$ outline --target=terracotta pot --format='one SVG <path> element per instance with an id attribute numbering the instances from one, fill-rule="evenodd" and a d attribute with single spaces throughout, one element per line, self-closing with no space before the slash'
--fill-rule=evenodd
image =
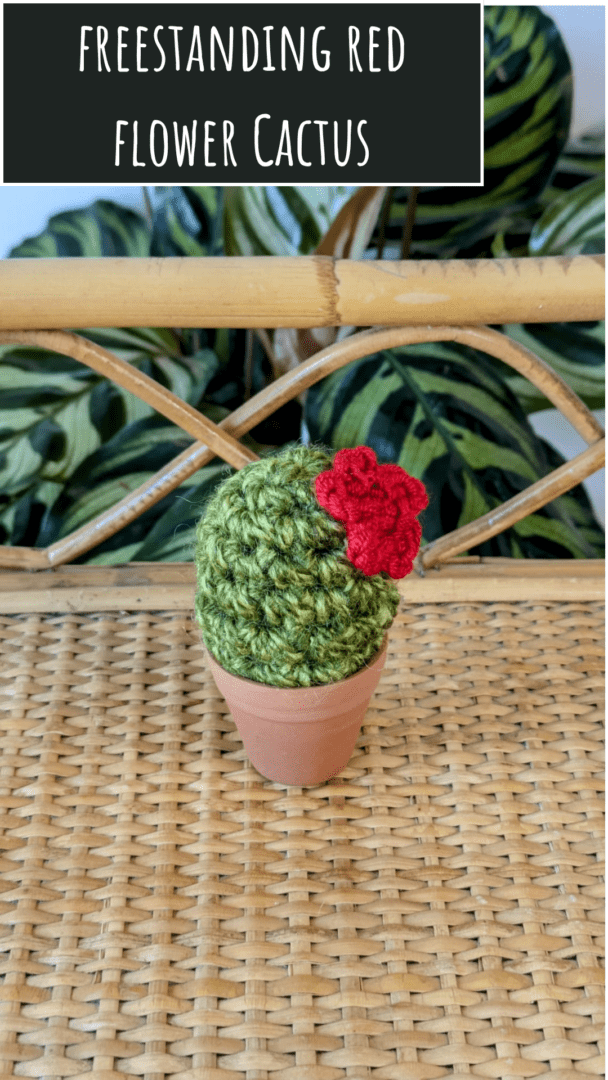
<path id="1" fill-rule="evenodd" d="M 283 784 L 302 786 L 319 784 L 336 775 L 346 766 L 352 754 L 372 695 L 379 681 L 386 657 L 388 634 L 381 649 L 368 665 L 352 676 L 339 682 L 316 687 L 284 688 L 267 685 L 233 675 L 220 666 L 212 655 L 207 651 L 209 665 L 219 691 L 225 697 L 251 763 L 267 779 Z"/>

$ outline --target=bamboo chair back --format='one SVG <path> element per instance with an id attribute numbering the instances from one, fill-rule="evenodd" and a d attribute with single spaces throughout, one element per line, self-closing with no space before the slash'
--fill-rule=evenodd
<path id="1" fill-rule="evenodd" d="M 427 569 L 487 540 L 582 481 L 602 466 L 606 454 L 603 427 L 557 373 L 523 346 L 489 327 L 470 325 L 480 312 L 491 313 L 495 322 L 507 322 L 515 301 L 525 308 L 528 321 L 545 321 L 561 306 L 561 320 L 603 317 L 603 261 L 596 256 L 571 259 L 456 261 L 451 263 L 371 264 L 317 257 L 300 259 L 16 260 L 0 268 L 0 289 L 6 278 L 6 303 L 0 311 L 0 327 L 12 313 L 25 318 L 23 298 L 47 270 L 53 289 L 53 314 L 28 310 L 27 321 L 45 316 L 48 327 L 67 310 L 88 325 L 136 325 L 149 311 L 141 291 L 154 275 L 165 281 L 154 285 L 160 296 L 155 313 L 170 314 L 167 305 L 174 303 L 170 325 L 244 325 L 242 312 L 236 317 L 234 308 L 256 306 L 252 325 L 279 326 L 340 325 L 350 318 L 359 324 L 378 314 L 391 322 L 403 321 L 406 298 L 408 326 L 385 326 L 360 332 L 322 350 L 266 388 L 217 425 L 132 366 L 79 335 L 60 330 L 0 329 L 0 344 L 38 345 L 81 361 L 148 403 L 194 438 L 197 442 L 109 511 L 45 550 L 0 547 L 0 565 L 36 569 L 66 564 L 123 527 L 217 455 L 238 469 L 257 457 L 238 441 L 240 437 L 286 402 L 341 366 L 371 353 L 394 346 L 436 341 L 458 341 L 495 356 L 529 379 L 561 411 L 588 444 L 588 449 L 496 510 L 426 546 L 418 560 L 419 569 Z M 457 317 L 458 325 L 416 325 L 438 309 Z M 288 322 L 284 323 L 286 303 L 292 304 Z M 208 287 L 196 297 L 192 293 L 199 285 Z"/>

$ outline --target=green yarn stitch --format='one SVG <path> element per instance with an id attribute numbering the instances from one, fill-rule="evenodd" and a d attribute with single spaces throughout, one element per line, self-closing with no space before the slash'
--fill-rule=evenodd
<path id="1" fill-rule="evenodd" d="M 285 687 L 320 685 L 346 678 L 359 670 L 375 656 L 398 608 L 399 594 L 393 581 L 383 575 L 365 576 L 346 559 L 346 530 L 320 507 L 314 491 L 315 476 L 332 466 L 332 457 L 322 450 L 295 446 L 244 467 L 218 487 L 198 525 L 195 555 L 197 578 L 195 613 L 206 646 L 226 671 L 258 682 Z"/>

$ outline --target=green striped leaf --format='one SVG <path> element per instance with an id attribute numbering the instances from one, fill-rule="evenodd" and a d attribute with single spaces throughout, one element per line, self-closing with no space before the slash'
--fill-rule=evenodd
<path id="1" fill-rule="evenodd" d="M 484 12 L 484 187 L 477 189 L 459 187 L 422 189 L 418 195 L 416 218 L 411 245 L 411 255 L 422 258 L 488 255 L 494 233 L 507 230 L 513 217 L 537 201 L 550 181 L 567 139 L 572 108 L 572 73 L 567 51 L 553 20 L 537 6 L 485 6 Z M 404 221 L 408 192 L 401 188 L 392 204 L 384 257 L 398 257 L 399 240 Z"/>
<path id="2" fill-rule="evenodd" d="M 542 193 L 540 201 L 542 205 L 549 206 L 562 191 L 567 191 L 585 181 L 605 172 L 605 144 L 604 133 L 603 129 L 593 129 L 568 142 L 558 161 L 556 170 L 549 184 Z"/>
<path id="3" fill-rule="evenodd" d="M 159 417 L 148 417 L 127 425 L 104 445 L 89 455 L 59 492 L 43 518 L 35 540 L 36 546 L 45 546 L 59 540 L 85 524 L 97 515 L 108 510 L 127 494 L 146 482 L 160 469 L 194 441 L 174 425 Z M 97 548 L 81 557 L 80 562 L 108 565 L 133 559 L 144 561 L 192 559 L 194 530 L 206 498 L 227 471 L 226 464 L 217 462 L 202 469 L 193 477 Z"/>
<path id="4" fill-rule="evenodd" d="M 603 408 L 605 400 L 605 326 L 603 321 L 587 323 L 508 325 L 502 328 L 507 335 L 523 344 L 557 371 L 591 409 Z M 550 208 L 546 210 L 532 229 L 527 252 L 533 256 L 593 254 L 605 251 L 604 179 L 602 174 L 561 194 Z M 503 375 L 527 413 L 551 407 L 551 403 L 530 383 L 509 369 L 504 368 Z M 509 255 L 504 246 L 501 254 Z"/>
<path id="5" fill-rule="evenodd" d="M 380 461 L 395 461 L 426 484 L 430 499 L 423 517 L 423 543 L 427 543 L 497 507 L 551 471 L 560 457 L 536 436 L 519 404 L 489 358 L 459 344 L 429 344 L 396 349 L 349 364 L 307 391 L 305 420 L 310 439 L 335 449 L 364 444 L 374 448 Z M 582 487 L 533 514 L 525 525 L 519 524 L 481 545 L 473 554 L 515 557 L 602 557 L 604 536 Z"/>
<path id="6" fill-rule="evenodd" d="M 594 254 L 603 253 L 605 249 L 605 214 L 604 207 L 605 185 L 604 173 L 562 194 L 542 215 L 532 229 L 529 242 L 529 255 L 536 256 Z"/>
<path id="7" fill-rule="evenodd" d="M 566 382 L 591 409 L 602 409 L 605 403 L 605 325 L 603 321 L 588 323 L 506 325 L 501 328 L 508 336 L 521 343 L 546 362 L 564 378 Z M 524 409 L 528 413 L 553 407 L 552 403 L 534 386 L 511 369 L 504 367 L 504 378 Z M 497 361 L 497 367 L 503 368 Z"/>
<path id="8" fill-rule="evenodd" d="M 193 186 L 189 187 L 160 187 L 155 190 L 150 254 L 157 256 L 211 256 L 224 254 L 223 238 L 224 189 L 220 187 Z"/>
<path id="9" fill-rule="evenodd" d="M 65 486 L 92 452 L 99 450 L 123 428 L 154 414 L 154 410 L 138 398 L 81 365 L 77 365 L 78 370 L 62 370 L 56 354 L 40 350 L 14 350 L 6 346 L 0 358 L 0 490 L 4 498 L 0 505 L 0 542 L 15 543 L 12 524 L 15 505 L 27 506 L 27 494 L 37 492 L 56 493 L 54 487 L 39 488 L 43 481 Z M 197 357 L 191 357 L 189 364 L 163 357 L 144 357 L 137 366 L 191 404 L 198 404 L 209 380 L 218 368 L 217 358 L 206 349 Z M 90 472 L 87 483 L 94 484 L 94 474 Z"/>
<path id="10" fill-rule="evenodd" d="M 88 553 L 78 561 L 93 565 L 115 565 L 129 561 L 146 562 L 193 562 L 196 537 L 196 526 L 207 502 L 220 482 L 227 477 L 226 465 L 210 465 L 199 471 L 196 477 L 185 483 L 115 537 Z M 137 538 L 129 541 L 124 538 L 136 534 Z M 135 478 L 127 478 L 127 482 L 135 484 Z M 114 504 L 110 491 L 109 505 Z"/>
<path id="11" fill-rule="evenodd" d="M 69 488 L 84 461 L 90 463 L 96 452 L 103 459 L 105 446 L 123 429 L 154 415 L 151 407 L 76 361 L 45 350 L 28 347 L 3 346 L 0 355 L 0 543 L 46 544 L 57 530 L 57 507 L 68 507 L 60 498 Z M 221 366 L 217 354 L 205 345 L 203 335 L 193 332 L 186 343 L 176 330 L 146 328 L 88 328 L 78 331 L 123 359 L 196 407 Z M 151 232 L 144 218 L 111 202 L 100 199 L 89 206 L 53 216 L 44 231 L 12 250 L 11 257 L 54 257 L 143 256 L 150 254 Z M 96 478 L 91 472 L 86 479 L 89 512 L 96 500 L 104 507 L 104 495 L 91 490 Z M 197 205 L 204 203 L 204 189 L 195 189 Z M 126 456 L 122 468 L 136 472 Z M 124 496 L 125 490 L 116 476 L 116 490 Z"/>
<path id="12" fill-rule="evenodd" d="M 225 254 L 246 256 L 271 255 L 291 256 L 313 252 L 337 215 L 357 188 L 344 186 L 324 187 L 226 187 Z"/>
<path id="13" fill-rule="evenodd" d="M 146 256 L 150 254 L 150 237 L 148 225 L 143 217 L 133 211 L 107 200 L 97 200 L 88 207 L 64 212 L 51 217 L 45 229 L 37 236 L 24 241 L 10 251 L 9 257 L 48 257 Z"/>

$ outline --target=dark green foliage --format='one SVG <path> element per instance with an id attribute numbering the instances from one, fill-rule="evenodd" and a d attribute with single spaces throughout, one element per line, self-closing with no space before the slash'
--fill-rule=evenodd
<path id="1" fill-rule="evenodd" d="M 10 252 L 11 257 L 76 257 L 85 254 L 90 257 L 105 256 L 145 256 L 149 254 L 149 232 L 146 222 L 139 214 L 106 200 L 97 200 L 91 206 L 58 214 L 51 217 L 45 230 L 37 236 L 26 240 Z"/>
<path id="2" fill-rule="evenodd" d="M 394 461 L 426 484 L 430 503 L 423 517 L 423 538 L 426 543 L 486 513 L 549 473 L 562 460 L 533 432 L 523 410 L 489 358 L 459 344 L 432 344 L 396 349 L 352 363 L 308 390 L 305 419 L 312 440 L 336 449 L 365 444 L 375 450 L 380 461 Z M 475 554 L 521 557 L 602 557 L 604 535 L 593 514 L 583 489 L 579 487 L 485 544 Z"/>
<path id="3" fill-rule="evenodd" d="M 489 246 L 495 233 L 514 223 L 541 195 L 552 176 L 559 156 L 567 141 L 572 106 L 572 74 L 568 55 L 553 21 L 537 7 L 485 6 L 484 12 L 484 184 L 480 189 L 458 187 L 422 189 L 418 197 L 415 228 L 412 238 L 411 255 L 422 258 L 477 257 L 490 254 Z M 387 234 L 389 241 L 398 242 L 408 190 L 398 189 L 392 208 Z"/>

